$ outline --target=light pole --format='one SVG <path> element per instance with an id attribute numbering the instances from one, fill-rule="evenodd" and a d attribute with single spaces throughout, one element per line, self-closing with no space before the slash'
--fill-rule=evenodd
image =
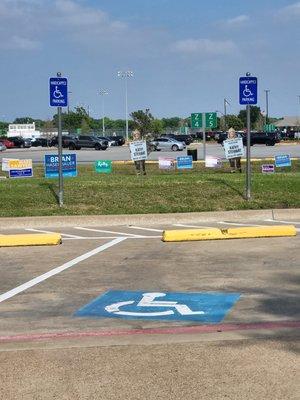
<path id="1" fill-rule="evenodd" d="M 105 132 L 105 124 L 104 107 L 104 98 L 106 94 L 107 96 L 109 92 L 107 90 L 103 89 L 102 88 L 99 92 L 99 93 L 102 97 L 102 131 L 104 136 Z"/>
<path id="2" fill-rule="evenodd" d="M 268 125 L 269 121 L 269 94 L 270 90 L 265 90 L 266 98 L 266 125 Z"/>
<path id="3" fill-rule="evenodd" d="M 72 91 L 68 91 L 68 102 L 67 113 L 69 116 L 70 110 L 70 105 L 69 107 L 70 101 L 70 94 L 72 94 Z"/>
<path id="4" fill-rule="evenodd" d="M 230 104 L 227 100 L 228 99 L 224 98 L 224 127 L 226 132 L 227 130 L 227 117 L 226 119 L 227 115 L 227 105 L 231 105 Z"/>
<path id="5" fill-rule="evenodd" d="M 129 70 L 125 71 L 118 71 L 118 77 L 123 78 L 125 82 L 125 104 L 126 130 L 126 139 L 128 142 L 129 137 L 128 132 L 128 84 L 127 82 L 128 78 L 133 77 L 133 71 Z"/>

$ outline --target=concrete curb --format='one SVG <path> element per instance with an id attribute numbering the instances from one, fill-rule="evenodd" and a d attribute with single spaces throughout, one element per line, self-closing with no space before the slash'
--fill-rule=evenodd
<path id="1" fill-rule="evenodd" d="M 284 220 L 291 221 L 300 219 L 300 209 L 289 209 L 269 210 L 240 210 L 230 211 L 210 212 L 154 214 L 111 215 L 95 215 L 73 216 L 44 216 L 34 217 L 0 218 L 0 230 L 14 229 L 56 227 L 72 227 L 77 225 L 92 226 L 105 226 L 128 225 L 154 225 L 160 224 L 164 225 L 178 223 L 196 223 L 207 222 L 230 221 L 263 221 L 267 219 L 278 220 Z"/>
<path id="2" fill-rule="evenodd" d="M 6 235 L 0 236 L 0 247 L 7 247 L 28 246 L 33 246 L 52 245 L 56 245 L 60 244 L 62 240 L 60 234 L 53 233 L 51 234 L 26 234 L 10 235 Z"/>

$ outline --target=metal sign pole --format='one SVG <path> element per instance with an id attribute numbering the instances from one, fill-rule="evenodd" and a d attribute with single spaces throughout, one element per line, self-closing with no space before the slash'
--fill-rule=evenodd
<path id="1" fill-rule="evenodd" d="M 246 105 L 247 115 L 247 152 L 246 156 L 247 158 L 246 177 L 246 200 L 250 200 L 251 198 L 251 154 L 250 150 L 251 148 L 250 144 L 251 140 L 251 130 L 250 111 L 250 105 Z"/>
<path id="2" fill-rule="evenodd" d="M 63 180 L 62 161 L 62 123 L 61 118 L 62 108 L 58 106 L 57 110 L 58 116 L 58 154 L 59 174 L 59 191 L 58 195 L 59 205 L 61 208 L 63 205 Z"/>
<path id="3" fill-rule="evenodd" d="M 202 113 L 202 120 L 203 136 L 203 158 L 205 162 L 206 154 L 206 132 L 205 134 L 206 128 L 205 130 L 206 126 L 206 114 L 204 113 Z"/>

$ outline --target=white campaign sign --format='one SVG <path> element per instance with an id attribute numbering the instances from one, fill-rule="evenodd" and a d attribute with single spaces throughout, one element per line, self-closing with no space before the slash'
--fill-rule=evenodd
<path id="1" fill-rule="evenodd" d="M 139 161 L 146 160 L 148 155 L 147 154 L 147 148 L 146 141 L 134 141 L 130 143 L 130 149 L 131 157 L 132 161 Z"/>
<path id="2" fill-rule="evenodd" d="M 210 168 L 221 168 L 222 166 L 222 159 L 218 157 L 210 156 L 206 156 L 205 161 L 205 167 Z"/>
<path id="3" fill-rule="evenodd" d="M 244 152 L 243 139 L 241 138 L 236 138 L 234 139 L 228 139 L 223 142 L 224 146 L 225 155 L 226 159 L 229 159 L 238 157 L 242 157 L 244 156 Z"/>
<path id="4" fill-rule="evenodd" d="M 9 171 L 10 169 L 9 165 L 11 160 L 12 161 L 18 161 L 20 160 L 16 159 L 3 158 L 2 161 L 2 171 L 10 172 Z"/>

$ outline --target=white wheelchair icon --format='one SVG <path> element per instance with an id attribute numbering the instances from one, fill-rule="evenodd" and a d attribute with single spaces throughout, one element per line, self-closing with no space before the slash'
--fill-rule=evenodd
<path id="1" fill-rule="evenodd" d="M 59 91 L 58 86 L 55 86 L 55 89 L 53 93 L 53 96 L 55 99 L 59 99 L 64 97 L 60 90 Z"/>
<path id="2" fill-rule="evenodd" d="M 169 310 L 164 311 L 148 312 L 144 312 L 120 311 L 120 308 L 126 306 L 134 304 L 135 302 L 134 300 L 130 301 L 126 301 L 114 303 L 105 307 L 106 311 L 115 315 L 132 316 L 140 316 L 147 317 L 162 316 L 171 315 L 175 314 L 174 308 L 180 315 L 205 315 L 204 311 L 192 311 L 187 305 L 183 304 L 179 304 L 175 301 L 164 301 L 156 300 L 154 299 L 166 296 L 166 293 L 160 293 L 153 292 L 149 293 L 142 293 L 142 299 L 137 303 L 136 307 L 150 307 L 169 308 Z"/>
<path id="3" fill-rule="evenodd" d="M 247 97 L 253 96 L 253 94 L 249 88 L 248 89 L 248 85 L 245 85 L 245 89 L 243 90 L 243 94 L 246 98 Z"/>

